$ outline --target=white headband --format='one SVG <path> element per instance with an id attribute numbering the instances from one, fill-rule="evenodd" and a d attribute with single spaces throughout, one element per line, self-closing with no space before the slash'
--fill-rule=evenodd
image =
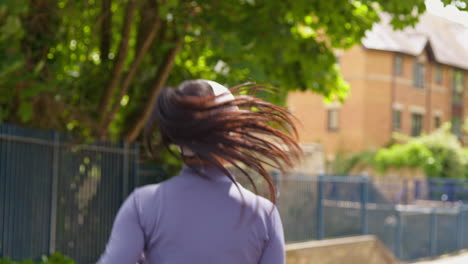
<path id="1" fill-rule="evenodd" d="M 232 100 L 236 99 L 235 98 L 228 88 L 214 81 L 208 80 L 201 80 L 207 82 L 211 87 L 214 95 L 218 97 L 215 100 L 215 102 L 220 103 Z"/>

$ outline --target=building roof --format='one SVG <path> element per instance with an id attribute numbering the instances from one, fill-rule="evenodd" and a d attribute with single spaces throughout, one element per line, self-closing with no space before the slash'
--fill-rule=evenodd
<path id="1" fill-rule="evenodd" d="M 373 29 L 367 32 L 365 37 L 362 42 L 364 46 L 369 49 L 374 49 L 399 52 L 416 56 L 422 53 L 426 46 L 430 45 L 437 62 L 468 70 L 468 27 L 458 23 L 427 13 L 420 17 L 419 23 L 414 27 L 408 27 L 401 31 L 395 31 L 390 24 L 391 17 L 387 14 L 382 14 L 380 23 L 374 25 Z"/>

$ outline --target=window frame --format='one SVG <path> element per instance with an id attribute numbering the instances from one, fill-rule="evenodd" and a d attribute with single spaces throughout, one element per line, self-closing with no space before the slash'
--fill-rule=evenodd
<path id="1" fill-rule="evenodd" d="M 464 78 L 464 76 L 463 71 L 457 69 L 453 69 L 452 73 L 451 98 L 452 105 L 458 106 L 462 105 L 463 101 Z M 459 80 L 457 80 L 457 77 L 459 77 Z M 458 86 L 459 83 L 459 88 Z"/>
<path id="2" fill-rule="evenodd" d="M 421 113 L 417 113 L 413 112 L 411 115 L 411 136 L 413 137 L 417 137 L 421 135 L 423 131 L 423 129 L 424 115 Z"/>
<path id="3" fill-rule="evenodd" d="M 339 108 L 330 108 L 328 109 L 327 110 L 327 130 L 330 132 L 335 132 L 339 130 L 340 124 L 339 112 Z M 335 114 L 336 122 L 335 127 L 332 121 L 333 112 Z"/>
<path id="4" fill-rule="evenodd" d="M 404 58 L 403 60 L 403 55 L 400 54 L 396 54 L 394 58 L 394 69 L 395 75 L 399 76 L 403 75 L 403 64 Z"/>
<path id="5" fill-rule="evenodd" d="M 423 89 L 425 85 L 425 67 L 424 63 L 421 62 L 416 59 L 414 60 L 413 71 L 413 85 L 414 87 L 419 89 Z"/>
<path id="6" fill-rule="evenodd" d="M 438 84 L 442 84 L 443 80 L 443 74 L 442 65 L 438 64 L 436 64 L 435 67 L 435 83 Z"/>
<path id="7" fill-rule="evenodd" d="M 392 120 L 392 131 L 401 131 L 402 127 L 402 110 L 400 109 L 393 109 Z M 398 118 L 395 117 L 399 116 L 398 117 Z"/>
<path id="8" fill-rule="evenodd" d="M 441 124 L 441 116 L 437 115 L 436 115 L 434 117 L 434 128 L 436 129 L 440 128 Z"/>

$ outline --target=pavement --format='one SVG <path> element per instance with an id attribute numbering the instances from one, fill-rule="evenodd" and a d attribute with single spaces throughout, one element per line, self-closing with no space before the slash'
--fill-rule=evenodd
<path id="1" fill-rule="evenodd" d="M 446 256 L 433 260 L 428 260 L 420 262 L 412 263 L 415 264 L 468 264 L 468 252 L 465 251 L 465 252 L 455 256 Z"/>

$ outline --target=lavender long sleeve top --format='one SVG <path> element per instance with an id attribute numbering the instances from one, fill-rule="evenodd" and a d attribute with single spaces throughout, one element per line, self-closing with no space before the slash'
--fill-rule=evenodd
<path id="1" fill-rule="evenodd" d="M 138 188 L 129 196 L 120 209 L 116 217 L 110 239 L 104 253 L 99 261 L 100 264 L 135 264 L 144 253 L 148 264 L 219 264 L 285 264 L 284 239 L 282 225 L 278 212 L 271 202 L 241 187 L 241 193 L 230 180 L 218 170 L 212 167 L 204 168 L 204 172 L 208 177 L 204 178 L 188 167 L 184 167 L 180 175 L 162 183 Z"/>

